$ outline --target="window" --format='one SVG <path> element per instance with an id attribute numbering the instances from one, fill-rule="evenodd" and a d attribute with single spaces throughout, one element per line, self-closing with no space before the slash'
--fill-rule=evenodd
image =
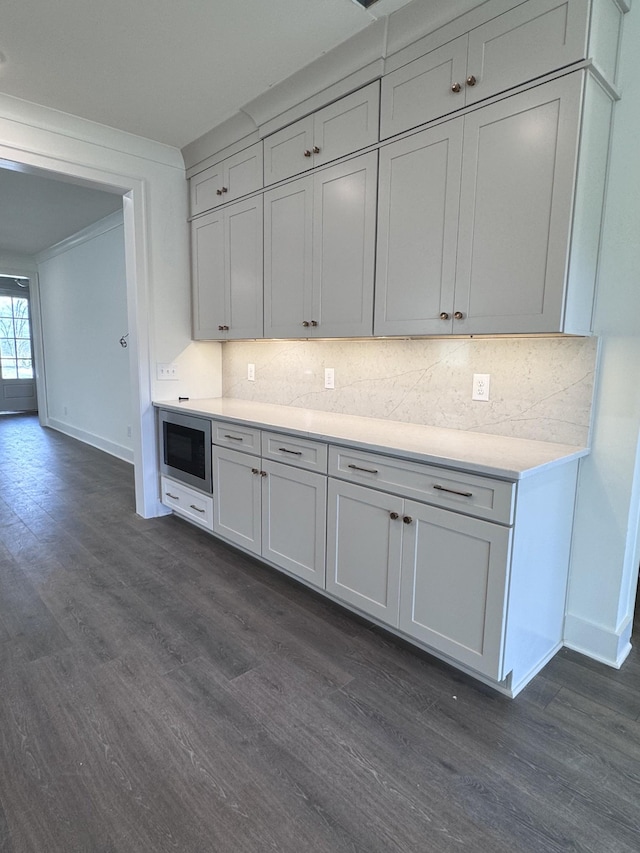
<path id="1" fill-rule="evenodd" d="M 0 375 L 3 380 L 18 379 L 33 379 L 33 361 L 30 330 L 29 303 L 28 298 L 0 294 Z"/>

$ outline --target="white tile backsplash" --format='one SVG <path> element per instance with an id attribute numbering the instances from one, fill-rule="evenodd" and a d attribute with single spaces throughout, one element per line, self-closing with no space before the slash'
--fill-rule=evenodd
<path id="1" fill-rule="evenodd" d="M 494 339 L 331 341 L 269 341 L 229 342 L 222 346 L 223 396 L 416 423 L 584 446 L 588 442 L 597 348 L 597 338 L 510 338 Z M 471 400 L 473 373 L 491 374 L 489 402 Z M 335 390 L 324 390 L 324 367 L 335 369 Z M 247 381 L 247 363 L 255 363 L 255 382 Z"/>

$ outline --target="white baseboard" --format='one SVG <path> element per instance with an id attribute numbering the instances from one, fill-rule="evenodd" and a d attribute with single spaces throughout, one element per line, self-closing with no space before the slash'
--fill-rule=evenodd
<path id="1" fill-rule="evenodd" d="M 569 648 L 601 662 L 615 668 L 620 668 L 631 650 L 630 640 L 632 625 L 632 619 L 626 620 L 618 630 L 613 631 L 599 624 L 593 623 L 572 614 L 567 614 L 565 622 L 565 630 L 564 645 Z"/>
<path id="2" fill-rule="evenodd" d="M 102 437 L 52 418 L 47 421 L 46 426 L 88 444 L 122 460 L 133 464 L 133 449 L 118 444 Z"/>

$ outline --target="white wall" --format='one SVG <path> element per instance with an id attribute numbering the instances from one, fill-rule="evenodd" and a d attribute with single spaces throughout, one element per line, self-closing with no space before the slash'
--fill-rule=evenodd
<path id="1" fill-rule="evenodd" d="M 127 301 L 123 215 L 117 212 L 37 257 L 43 344 L 43 367 L 46 378 L 46 424 L 129 461 L 133 461 L 133 444 L 131 439 L 132 409 L 129 357 L 129 348 L 120 347 L 119 338 L 128 332 Z"/>
<path id="2" fill-rule="evenodd" d="M 623 99 L 616 105 L 594 331 L 601 336 L 602 351 L 594 404 L 593 453 L 581 465 L 574 535 L 566 633 L 566 644 L 610 663 L 619 664 L 629 650 L 638 566 L 638 539 L 640 472 L 638 445 L 640 425 L 640 159 L 637 155 L 640 138 L 640 93 L 636 81 L 637 55 L 640 42 L 640 5 L 634 2 L 631 12 L 625 16 L 621 72 Z"/>
<path id="3" fill-rule="evenodd" d="M 126 194 L 124 206 L 127 297 L 130 338 L 133 443 L 136 483 L 136 506 L 139 513 L 148 516 L 164 512 L 158 498 L 157 458 L 152 400 L 155 393 L 163 397 L 170 394 L 155 382 L 154 362 L 179 361 L 183 380 L 172 384 L 172 398 L 186 388 L 190 396 L 214 396 L 220 394 L 219 344 L 191 344 L 187 196 L 183 159 L 179 150 L 0 94 L 0 158 L 46 174 L 51 177 L 67 176 L 97 188 L 116 188 Z M 211 370 L 202 371 L 204 351 L 210 351 Z"/>

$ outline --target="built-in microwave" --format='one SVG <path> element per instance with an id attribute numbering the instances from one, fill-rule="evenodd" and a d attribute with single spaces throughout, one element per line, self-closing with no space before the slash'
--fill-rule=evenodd
<path id="1" fill-rule="evenodd" d="M 206 493 L 212 494 L 212 428 L 211 421 L 203 417 L 188 415 L 159 408 L 158 415 L 160 450 L 160 465 L 161 473 Z"/>

